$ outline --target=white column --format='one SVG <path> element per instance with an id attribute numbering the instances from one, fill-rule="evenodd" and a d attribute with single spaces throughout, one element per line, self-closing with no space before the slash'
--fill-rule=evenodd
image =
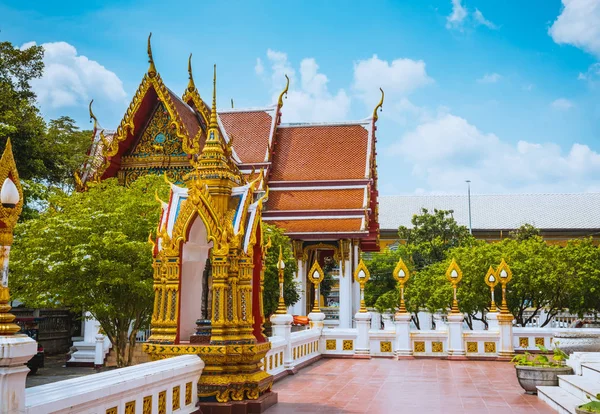
<path id="1" fill-rule="evenodd" d="M 360 308 L 360 284 L 352 279 L 352 312 L 357 313 Z M 353 254 L 352 260 L 354 263 L 354 268 L 357 267 L 360 259 L 359 254 L 359 248 L 358 243 L 353 247 Z"/>
<path id="2" fill-rule="evenodd" d="M 396 331 L 395 350 L 395 356 L 400 358 L 404 357 L 408 357 L 412 356 L 412 350 L 410 338 L 410 330 L 411 314 L 395 314 L 395 327 Z"/>
<path id="3" fill-rule="evenodd" d="M 284 367 L 287 369 L 292 367 L 293 363 L 291 341 L 291 326 L 293 319 L 292 315 L 286 314 L 273 314 L 270 318 L 272 325 L 272 330 L 273 336 L 278 337 L 284 338 L 286 342 L 286 346 L 284 350 Z"/>
<path id="4" fill-rule="evenodd" d="M 504 314 L 500 313 L 497 318 L 498 320 L 499 330 L 500 336 L 499 340 L 498 355 L 500 357 L 510 358 L 514 354 L 513 341 L 513 328 L 512 324 L 513 316 L 512 314 Z"/>
<path id="5" fill-rule="evenodd" d="M 344 260 L 344 271 L 342 275 L 342 262 L 340 261 L 339 297 L 339 328 L 352 328 L 352 319 L 353 311 L 352 306 L 353 302 L 352 282 L 353 278 L 352 271 L 352 249 L 350 249 L 349 260 Z"/>
<path id="6" fill-rule="evenodd" d="M 466 353 L 465 350 L 463 336 L 463 328 L 464 314 L 454 314 L 450 313 L 447 317 L 448 321 L 448 353 L 450 357 L 464 357 Z"/>
<path id="7" fill-rule="evenodd" d="M 370 358 L 370 351 L 369 332 L 370 328 L 371 314 L 368 312 L 361 313 L 359 312 L 355 314 L 355 318 L 357 326 L 357 342 L 355 348 L 355 357 L 362 358 Z"/>
<path id="8" fill-rule="evenodd" d="M 25 389 L 26 379 L 29 368 L 25 365 L 29 359 L 37 353 L 37 343 L 32 339 L 25 335 L 12 335 L 10 336 L 0 336 L 0 414 L 16 414 L 25 412 Z"/>
<path id="9" fill-rule="evenodd" d="M 95 356 L 94 363 L 95 367 L 99 367 L 104 365 L 104 341 L 105 337 L 101 334 L 97 334 L 95 338 Z"/>
<path id="10" fill-rule="evenodd" d="M 306 305 L 307 285 L 304 262 L 302 259 L 297 259 L 297 266 L 298 268 L 297 273 L 297 277 L 296 281 L 298 282 L 300 291 L 300 298 L 296 304 L 292 308 L 292 315 L 306 315 Z"/>

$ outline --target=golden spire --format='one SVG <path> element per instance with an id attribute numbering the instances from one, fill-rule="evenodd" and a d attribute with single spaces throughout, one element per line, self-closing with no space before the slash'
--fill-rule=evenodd
<path id="1" fill-rule="evenodd" d="M 96 131 L 98 122 L 97 119 L 92 110 L 92 105 L 94 100 L 92 99 L 89 104 L 89 107 L 90 123 L 93 119 L 94 125 L 94 131 L 95 129 Z"/>
<path id="2" fill-rule="evenodd" d="M 289 85 L 290 81 L 288 76 L 285 74 L 286 81 L 286 85 L 284 89 L 279 96 L 278 101 L 278 106 L 281 108 L 283 105 L 283 96 L 285 95 L 287 99 L 287 94 L 289 89 Z"/>
<path id="3" fill-rule="evenodd" d="M 147 52 L 149 59 L 149 65 L 148 74 L 150 77 L 154 77 L 157 73 L 156 67 L 155 67 L 152 54 L 151 43 L 151 38 L 152 34 L 151 31 L 148 37 Z"/>
<path id="4" fill-rule="evenodd" d="M 378 103 L 373 112 L 373 120 L 375 123 L 378 119 L 378 109 L 381 109 L 383 104 L 384 98 L 384 92 L 382 88 L 380 88 L 381 94 L 381 99 L 379 103 Z"/>
<path id="5" fill-rule="evenodd" d="M 216 98 L 216 64 L 214 65 L 213 82 L 213 90 L 212 107 L 209 125 L 210 130 L 211 129 L 217 129 L 218 127 L 217 119 Z M 213 137 L 209 137 L 210 140 Z"/>
<path id="6" fill-rule="evenodd" d="M 189 80 L 187 89 L 191 92 L 192 91 L 195 89 L 196 89 L 195 84 L 193 78 L 191 62 L 192 57 L 192 53 L 190 53 L 188 61 L 188 68 Z"/>

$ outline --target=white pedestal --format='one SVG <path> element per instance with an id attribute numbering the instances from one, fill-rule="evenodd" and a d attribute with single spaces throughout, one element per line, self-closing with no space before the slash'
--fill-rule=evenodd
<path id="1" fill-rule="evenodd" d="M 326 316 L 324 313 L 320 312 L 312 312 L 308 314 L 308 316 L 310 323 L 310 329 L 319 329 L 322 331 L 324 327 L 324 321 Z"/>
<path id="2" fill-rule="evenodd" d="M 345 273 L 340 275 L 339 282 L 339 328 L 347 329 L 352 327 L 352 317 L 353 313 L 352 306 L 353 302 L 352 285 L 352 280 L 351 263 L 348 259 L 345 263 Z"/>
<path id="3" fill-rule="evenodd" d="M 105 355 L 104 350 L 104 341 L 105 337 L 101 334 L 97 334 L 95 338 L 96 339 L 95 346 L 95 358 L 94 363 L 95 367 L 99 367 L 104 365 L 104 359 Z"/>
<path id="4" fill-rule="evenodd" d="M 435 324 L 435 330 L 438 331 L 446 331 L 448 330 L 448 326 L 444 320 L 443 319 L 441 314 L 437 313 L 433 315 L 433 319 Z"/>
<path id="5" fill-rule="evenodd" d="M 73 342 L 73 345 L 76 349 L 67 363 L 67 365 L 74 366 L 94 366 L 96 358 L 96 335 L 98 334 L 100 325 L 98 321 L 92 318 L 90 312 L 85 312 L 83 330 L 83 342 Z"/>
<path id="6" fill-rule="evenodd" d="M 355 348 L 355 357 L 364 357 L 369 358 L 370 354 L 369 334 L 371 318 L 371 314 L 368 312 L 363 313 L 359 312 L 355 314 L 355 318 L 357 327 L 357 342 Z"/>
<path id="7" fill-rule="evenodd" d="M 513 328 L 512 324 L 513 316 L 512 314 L 505 314 L 499 313 L 497 319 L 498 317 L 498 322 L 500 335 L 498 351 L 498 356 L 508 358 L 512 357 L 514 353 L 513 340 Z"/>
<path id="8" fill-rule="evenodd" d="M 410 329 L 411 315 L 407 313 L 405 314 L 396 314 L 395 317 L 396 342 L 395 357 L 408 357 L 412 356 L 412 350 L 410 338 Z"/>
<path id="9" fill-rule="evenodd" d="M 293 365 L 292 351 L 291 340 L 291 325 L 293 321 L 292 315 L 286 314 L 273 314 L 270 318 L 272 325 L 272 330 L 273 336 L 284 338 L 286 343 L 286 346 L 284 350 L 284 359 L 283 363 L 285 368 L 291 368 Z"/>
<path id="10" fill-rule="evenodd" d="M 496 312 L 490 312 L 485 316 L 487 317 L 488 325 L 488 331 L 492 331 L 497 332 L 499 331 L 498 317 L 498 313 Z"/>
<path id="11" fill-rule="evenodd" d="M 464 314 L 448 314 L 447 318 L 448 320 L 448 355 L 451 356 L 461 357 L 466 355 L 464 344 L 463 335 L 463 328 Z"/>
<path id="12" fill-rule="evenodd" d="M 27 374 L 30 370 L 25 365 L 37 352 L 37 343 L 32 339 L 25 335 L 13 335 L 11 336 L 0 336 L 0 414 L 15 414 L 25 412 L 25 385 Z"/>

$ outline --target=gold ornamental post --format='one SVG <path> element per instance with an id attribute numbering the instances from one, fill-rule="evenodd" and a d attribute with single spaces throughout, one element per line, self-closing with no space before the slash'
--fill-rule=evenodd
<path id="1" fill-rule="evenodd" d="M 448 280 L 451 284 L 453 289 L 453 301 L 450 314 L 459 314 L 460 312 L 458 307 L 457 294 L 457 284 L 461 281 L 462 277 L 462 272 L 460 268 L 456 262 L 454 258 L 453 258 L 451 263 L 446 272 L 446 276 Z"/>
<path id="2" fill-rule="evenodd" d="M 280 244 L 280 249 L 277 267 L 278 268 L 279 284 L 279 298 L 278 307 L 275 313 L 278 314 L 287 314 L 287 310 L 284 299 L 284 272 L 285 264 L 283 260 L 282 250 L 282 246 Z"/>
<path id="3" fill-rule="evenodd" d="M 361 299 L 359 313 L 367 313 L 367 310 L 364 299 L 364 289 L 365 285 L 370 278 L 370 274 L 363 260 L 361 259 L 358 266 L 355 270 L 354 277 L 356 281 L 360 284 L 360 289 Z"/>
<path id="4" fill-rule="evenodd" d="M 485 282 L 490 288 L 491 293 L 491 297 L 490 312 L 497 312 L 497 309 L 494 296 L 494 290 L 499 282 L 498 278 L 497 273 L 492 266 L 490 266 L 487 273 L 485 277 Z"/>
<path id="5" fill-rule="evenodd" d="M 400 290 L 400 305 L 398 310 L 397 315 L 408 313 L 405 306 L 404 295 L 404 287 L 410 276 L 410 273 L 407 267 L 401 257 L 393 272 L 393 276 L 398 283 Z"/>
<path id="6" fill-rule="evenodd" d="M 8 271 L 10 247 L 13 241 L 13 231 L 22 210 L 23 204 L 23 195 L 12 151 L 10 139 L 8 139 L 5 149 L 0 160 L 0 182 L 2 182 L 2 186 L 0 190 L 0 270 L 1 274 L 0 285 L 0 335 L 13 335 L 20 330 L 20 327 L 13 322 L 16 317 L 9 312 L 11 308 L 10 303 L 10 296 L 8 284 Z"/>
<path id="7" fill-rule="evenodd" d="M 316 259 L 308 274 L 309 280 L 313 283 L 315 291 L 315 298 L 313 308 L 311 313 L 319 313 L 321 312 L 319 303 L 320 299 L 320 289 L 319 291 L 320 284 L 324 279 L 324 273 L 317 260 Z"/>
<path id="8" fill-rule="evenodd" d="M 506 299 L 506 287 L 512 278 L 512 272 L 510 268 L 503 258 L 502 258 L 501 262 L 497 269 L 497 273 L 500 282 L 502 286 L 502 301 L 500 311 L 500 313 L 506 315 L 510 314 L 507 304 Z"/>

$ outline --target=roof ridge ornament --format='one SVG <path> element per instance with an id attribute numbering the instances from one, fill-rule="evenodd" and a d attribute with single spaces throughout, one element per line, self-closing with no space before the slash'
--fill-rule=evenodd
<path id="1" fill-rule="evenodd" d="M 196 89 L 195 84 L 193 78 L 192 68 L 191 64 L 192 58 L 192 53 L 190 53 L 188 61 L 188 68 L 189 80 L 187 90 L 191 92 L 192 91 Z"/>
<path id="2" fill-rule="evenodd" d="M 91 123 L 93 119 L 94 126 L 94 130 L 96 130 L 98 125 L 98 121 L 92 110 L 92 105 L 94 101 L 94 99 L 92 99 L 89 104 L 89 111 L 90 121 Z"/>
<path id="3" fill-rule="evenodd" d="M 376 122 L 378 119 L 378 110 L 382 110 L 382 108 L 384 100 L 384 92 L 382 88 L 380 87 L 381 94 L 381 98 L 380 101 L 375 108 L 373 112 L 373 122 Z"/>
<path id="4" fill-rule="evenodd" d="M 279 96 L 278 101 L 278 106 L 280 109 L 283 105 L 283 97 L 285 94 L 286 100 L 289 88 L 290 80 L 287 74 L 285 74 L 286 81 L 286 85 L 284 89 Z"/>
<path id="5" fill-rule="evenodd" d="M 148 74 L 151 78 L 152 77 L 156 76 L 157 72 L 153 59 L 152 51 L 151 46 L 151 39 L 152 33 L 151 31 L 148 37 L 147 48 L 147 52 L 149 60 L 149 65 Z"/>

